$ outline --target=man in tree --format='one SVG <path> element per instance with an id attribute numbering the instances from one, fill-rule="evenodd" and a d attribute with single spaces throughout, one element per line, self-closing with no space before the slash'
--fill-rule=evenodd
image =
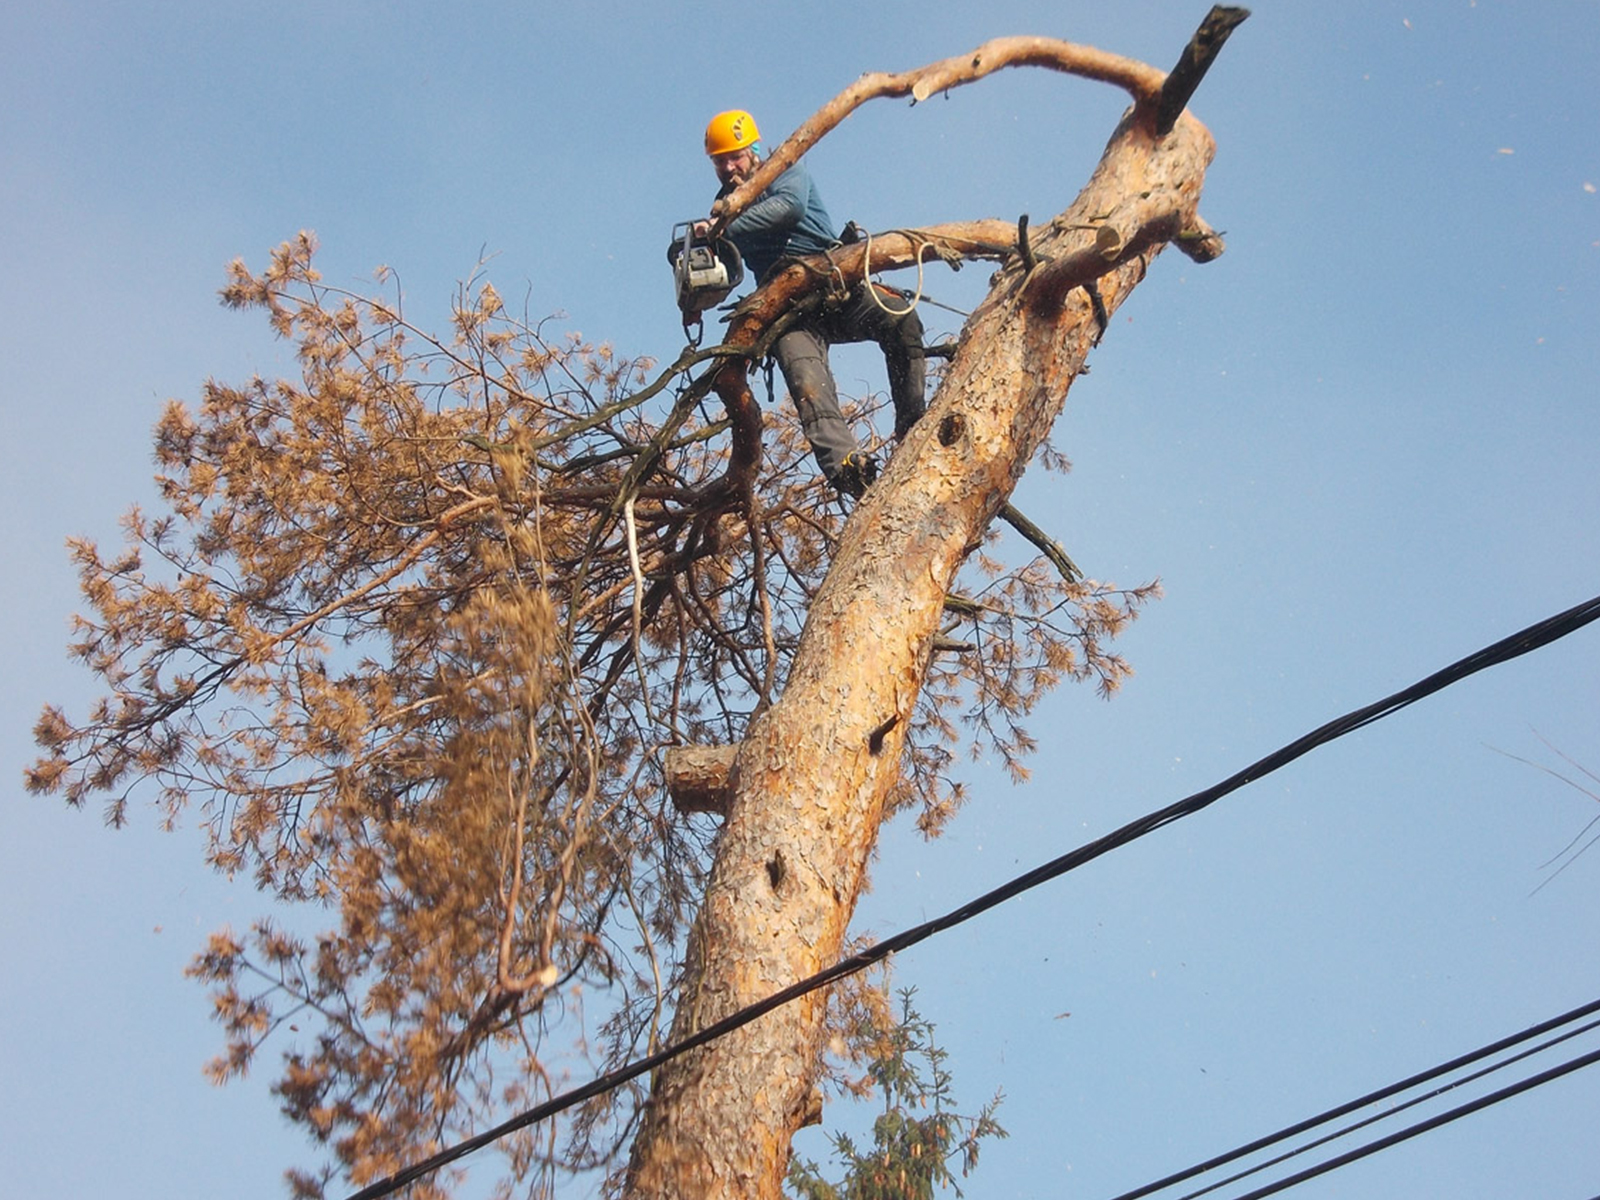
<path id="1" fill-rule="evenodd" d="M 902 439 L 926 407 L 923 327 L 912 306 L 899 293 L 865 280 L 839 295 L 831 291 L 822 308 L 778 339 L 774 351 L 822 474 L 839 491 L 859 497 L 876 477 L 879 464 L 861 449 L 842 414 L 828 356 L 829 344 L 875 341 L 884 349 L 895 415 L 895 438 Z M 841 243 L 817 188 L 802 163 L 793 165 L 724 228 L 758 283 L 780 260 L 827 252 Z M 717 200 L 723 199 L 755 171 L 760 161 L 759 131 L 753 116 L 741 109 L 716 114 L 707 127 L 704 146 L 722 185 Z"/>
<path id="2" fill-rule="evenodd" d="M 300 379 L 207 385 L 202 405 L 169 404 L 155 435 L 165 516 L 129 513 L 119 554 L 74 542 L 87 605 L 72 650 L 105 684 L 83 721 L 47 706 L 28 787 L 78 805 L 98 793 L 117 825 L 143 783 L 173 821 L 188 804 L 205 806 L 210 861 L 291 903 L 327 905 L 331 927 L 302 939 L 263 919 L 245 937 L 219 930 L 190 969 L 211 987 L 228 1046 L 208 1069 L 217 1080 L 243 1074 L 296 1013 L 322 1027 L 285 1047 L 279 1097 L 334 1161 L 292 1177 L 300 1197 L 342 1172 L 375 1200 L 448 1161 L 418 1157 L 554 1092 L 571 1063 L 619 1066 L 666 1042 L 647 1095 L 612 1087 L 559 1133 L 509 1125 L 506 1191 L 609 1165 L 628 1200 L 778 1200 L 794 1131 L 814 1108 L 831 999 L 814 990 L 732 1031 L 703 1035 L 844 958 L 850 919 L 884 818 L 920 805 L 922 828 L 937 829 L 961 800 L 945 767 L 962 721 L 1017 773 L 1034 741 L 1018 722 L 1063 678 L 1096 679 L 1108 694 L 1129 668 L 1105 647 L 1155 587 L 1121 593 L 1078 577 L 1057 545 L 1008 507 L 1100 334 L 1166 244 L 1207 262 L 1224 248 L 1197 208 L 1215 142 L 1184 106 L 1240 11 L 1216 9 L 1172 73 L 1089 47 L 1037 37 L 1004 38 L 907 73 L 862 75 L 762 163 L 749 114 L 733 114 L 712 221 L 729 225 L 799 182 L 799 215 L 745 244 L 767 285 L 738 307 L 716 352 L 688 349 L 658 378 L 604 346 L 544 339 L 486 284 L 454 305 L 449 336 L 415 330 L 394 297 L 358 298 L 321 282 L 308 233 L 280 246 L 261 273 L 235 262 L 224 301 L 263 313 L 295 347 Z M 1047 224 L 978 219 L 883 235 L 871 262 L 905 267 L 931 254 L 999 263 L 922 428 L 920 358 L 909 353 L 894 395 L 905 448 L 848 522 L 814 496 L 790 496 L 795 438 L 764 437 L 745 366 L 800 313 L 827 345 L 847 309 L 805 308 L 830 284 L 872 304 L 867 246 L 840 246 L 798 160 L 866 100 L 934 95 L 1012 66 L 1041 66 L 1117 84 L 1133 96 L 1086 187 Z M 653 762 L 660 747 L 728 748 L 716 835 L 665 812 Z M 1046 556 L 1014 570 L 979 560 L 983 602 L 965 596 L 959 573 L 1002 515 Z M 832 458 L 806 423 L 819 464 L 834 476 L 856 449 L 848 430 Z M 696 366 L 660 425 L 641 407 Z M 958 621 L 984 633 L 950 650 Z M 815 201 L 814 244 L 795 238 Z M 726 423 L 699 414 L 715 393 Z"/>

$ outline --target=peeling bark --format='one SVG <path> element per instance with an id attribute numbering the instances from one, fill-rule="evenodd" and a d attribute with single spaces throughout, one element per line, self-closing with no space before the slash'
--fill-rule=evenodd
<path id="1" fill-rule="evenodd" d="M 1106 315 L 1116 311 L 1165 245 L 1174 241 L 1194 257 L 1215 257 L 1222 245 L 1196 210 L 1214 142 L 1202 124 L 1184 113 L 1166 135 L 1156 132 L 1163 73 L 1125 59 L 1043 39 L 1001 39 L 967 55 L 899 76 L 867 76 L 805 124 L 767 164 L 774 175 L 869 95 L 928 95 L 1009 65 L 1045 65 L 1118 82 L 1136 95 L 1086 186 L 1069 208 L 1028 236 L 1036 267 L 1024 264 L 1012 223 L 984 221 L 886 235 L 870 243 L 873 269 L 945 252 L 1004 259 L 988 296 L 969 320 L 940 391 L 851 518 L 826 581 L 814 603 L 782 697 L 752 724 L 733 764 L 727 817 L 701 911 L 691 935 L 673 1042 L 836 961 L 856 902 L 955 572 L 998 513 L 1057 415 L 1101 328 L 1085 285 L 1095 284 Z M 629 1168 L 626 1193 L 630 1198 L 777 1197 L 786 1167 L 791 1136 L 812 1104 L 826 997 L 815 992 L 663 1067 L 656 1077 Z M 859 279 L 868 250 L 859 244 L 787 268 L 735 312 L 728 341 L 747 345 L 795 298 L 834 272 Z M 733 213 L 765 185 L 760 173 L 726 207 Z"/>

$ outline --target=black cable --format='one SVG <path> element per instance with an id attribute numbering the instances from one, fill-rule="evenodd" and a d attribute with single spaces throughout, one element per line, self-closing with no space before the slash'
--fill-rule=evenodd
<path id="1" fill-rule="evenodd" d="M 1554 1046 L 1600 1027 L 1600 1019 L 1552 1038 L 1509 1057 L 1501 1062 L 1493 1064 L 1332 1132 L 1205 1187 L 1185 1195 L 1179 1200 L 1191 1200 L 1295 1158 L 1445 1094 L 1455 1089 L 1477 1081 L 1524 1060 L 1538 1055 Z"/>
<path id="2" fill-rule="evenodd" d="M 1446 1124 L 1600 1061 L 1600 1048 L 1586 1054 L 1477 1099 L 1357 1148 L 1256 1190 L 1239 1195 L 1233 1200 L 1259 1200 Z"/>
<path id="3" fill-rule="evenodd" d="M 1600 1011 L 1600 999 L 1360 1097 L 1196 1165 L 1115 1197 L 1111 1200 L 1136 1200 L 1203 1174 L 1228 1163 L 1433 1080 L 1485 1058 Z M 1268 1168 L 1497 1071 L 1600 1026 L 1600 1019 L 1563 1033 L 1508 1058 L 1348 1126 L 1180 1198 L 1190 1200 Z"/>
<path id="4" fill-rule="evenodd" d="M 1391 714 L 1477 672 L 1536 650 L 1600 618 L 1600 597 L 1596 597 L 1483 648 L 1384 699 L 1334 719 L 1213 786 L 1138 819 L 1030 871 L 948 913 L 879 942 L 722 1019 L 688 1037 L 540 1105 L 354 1193 L 348 1200 L 376 1200 L 509 1134 L 618 1087 L 687 1052 L 734 1031 L 777 1008 L 955 926 L 1181 818 L 1194 814 L 1226 795 L 1310 752 L 1317 747 Z"/>

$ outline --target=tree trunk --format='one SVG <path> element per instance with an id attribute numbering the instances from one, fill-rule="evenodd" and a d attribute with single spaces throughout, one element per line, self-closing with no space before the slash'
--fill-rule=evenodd
<path id="1" fill-rule="evenodd" d="M 782 698 L 750 727 L 731 774 L 731 802 L 701 912 L 692 931 L 673 1041 L 836 961 L 856 902 L 954 574 L 999 511 L 1058 413 L 1108 315 L 1117 309 L 1168 240 L 1203 260 L 1222 248 L 1195 210 L 1214 143 L 1203 125 L 1185 114 L 1164 137 L 1157 132 L 1161 74 L 1132 88 L 1137 100 L 1117 128 L 1091 180 L 1069 209 L 1034 232 L 996 275 L 989 296 L 969 320 L 945 381 L 930 407 L 853 514 L 825 583 L 816 597 Z M 663 1067 L 656 1077 L 629 1168 L 627 1193 L 631 1198 L 778 1197 L 791 1141 L 815 1086 L 826 995 L 818 991 Z M 917 244 L 873 241 L 873 266 L 923 252 Z M 1017 229 L 985 221 L 983 235 L 1003 230 L 1018 243 Z M 860 257 L 835 260 L 860 275 Z M 1084 286 L 1097 284 L 1100 315 Z M 785 292 L 780 278 L 762 293 Z"/>

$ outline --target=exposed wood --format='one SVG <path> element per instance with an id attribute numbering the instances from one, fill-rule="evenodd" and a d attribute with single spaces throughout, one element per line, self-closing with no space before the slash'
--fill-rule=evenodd
<path id="1" fill-rule="evenodd" d="M 1129 254 L 1129 240 L 1108 215 L 1107 221 L 1080 232 L 1072 249 L 1043 266 L 1029 277 L 1028 286 L 1031 300 L 1043 315 L 1053 314 L 1066 300 L 1069 292 L 1094 282 Z M 1172 214 L 1158 205 L 1147 214 L 1122 212 L 1114 215 L 1138 228 L 1142 243 L 1168 240 L 1158 231 L 1147 231 L 1144 227 L 1148 220 L 1169 220 Z"/>

